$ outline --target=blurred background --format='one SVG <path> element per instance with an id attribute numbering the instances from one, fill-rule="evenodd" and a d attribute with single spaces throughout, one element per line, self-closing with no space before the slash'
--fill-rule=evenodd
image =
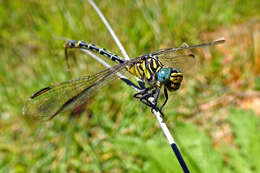
<path id="1" fill-rule="evenodd" d="M 0 172 L 177 172 L 182 172 L 176 159 L 154 116 L 149 109 L 133 98 L 134 90 L 119 80 L 115 80 L 97 92 L 86 105 L 72 112 L 64 113 L 47 122 L 27 122 L 22 114 L 22 108 L 27 98 L 33 93 L 46 86 L 103 70 L 103 66 L 79 50 L 71 50 L 69 55 L 75 58 L 76 62 L 70 59 L 71 73 L 67 72 L 63 46 L 65 42 L 57 38 L 62 37 L 94 43 L 120 55 L 120 51 L 91 5 L 85 0 L 72 1 L 0 0 L 0 125 Z M 224 36 L 227 43 L 210 48 L 195 50 L 199 60 L 199 64 L 195 72 L 184 77 L 184 81 L 180 90 L 169 95 L 170 99 L 164 110 L 167 124 L 177 143 L 191 172 L 216 172 L 255 173 L 260 172 L 260 57 L 260 3 L 256 0 L 222 0 L 216 1 L 210 0 L 184 1 L 160 0 L 147 1 L 107 0 L 105 1 L 95 1 L 112 26 L 130 56 L 134 57 L 163 48 L 180 46 L 184 42 L 191 45 L 214 40 Z"/>

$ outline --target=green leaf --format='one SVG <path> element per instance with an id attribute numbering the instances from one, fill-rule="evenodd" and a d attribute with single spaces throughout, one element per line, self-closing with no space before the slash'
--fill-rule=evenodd
<path id="1" fill-rule="evenodd" d="M 197 127 L 191 124 L 187 123 L 178 123 L 176 127 L 176 134 L 178 135 L 178 139 L 177 144 L 181 145 L 180 149 L 185 155 L 188 159 L 188 161 L 190 164 L 192 172 L 210 172 L 212 173 L 217 172 L 215 173 L 227 171 L 225 167 L 223 165 L 223 159 L 222 155 L 218 151 L 214 149 L 212 145 L 211 140 L 208 135 L 204 132 L 200 131 Z"/>
<path id="2" fill-rule="evenodd" d="M 259 118 L 257 118 L 255 114 L 251 111 L 240 110 L 232 109 L 228 118 L 228 120 L 232 127 L 232 131 L 235 137 L 234 141 L 237 145 L 235 149 L 230 150 L 230 154 L 232 161 L 229 163 L 236 162 L 236 164 L 232 166 L 237 167 L 241 167 L 242 172 L 260 172 L 260 132 L 259 134 L 260 130 Z"/>

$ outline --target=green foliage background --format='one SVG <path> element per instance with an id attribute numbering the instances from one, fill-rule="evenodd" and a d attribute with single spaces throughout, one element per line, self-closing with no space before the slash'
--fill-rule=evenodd
<path id="1" fill-rule="evenodd" d="M 119 54 L 120 52 L 110 35 L 88 2 L 83 0 L 74 1 L 0 0 L 0 135 L 0 172 L 182 172 L 180 167 L 159 127 L 155 117 L 151 114 L 149 109 L 132 98 L 134 91 L 118 80 L 113 82 L 99 91 L 88 103 L 81 114 L 63 114 L 48 122 L 28 122 L 21 114 L 23 105 L 30 94 L 48 85 L 102 70 L 104 67 L 80 51 L 71 51 L 77 62 L 71 61 L 72 69 L 71 74 L 66 71 L 63 46 L 64 41 L 57 38 L 62 37 L 94 43 Z M 250 40 L 255 27 L 259 22 L 259 13 L 260 5 L 258 0 L 247 1 L 241 0 L 221 1 L 201 0 L 194 1 L 186 0 L 182 1 L 160 0 L 148 1 L 107 0 L 96 2 L 110 23 L 131 57 L 135 57 L 148 52 L 167 47 L 176 47 L 183 43 L 194 44 L 227 36 L 227 44 L 197 52 L 201 63 L 195 73 L 187 75 L 181 89 L 177 92 L 170 94 L 170 99 L 164 111 L 167 117 L 167 123 L 189 167 L 192 172 L 218 172 L 255 173 L 260 172 L 260 129 L 258 110 L 246 110 L 243 106 L 244 102 L 251 99 L 244 95 L 240 97 L 239 94 L 251 91 L 259 95 L 260 81 L 253 69 L 254 65 L 253 46 L 251 42 L 245 43 L 242 35 L 245 24 L 249 34 L 246 38 Z M 227 57 L 231 58 L 230 62 L 225 64 Z"/>

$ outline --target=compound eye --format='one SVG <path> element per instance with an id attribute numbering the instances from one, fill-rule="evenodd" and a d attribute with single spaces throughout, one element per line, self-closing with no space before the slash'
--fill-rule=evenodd
<path id="1" fill-rule="evenodd" d="M 167 68 L 163 68 L 159 71 L 158 75 L 158 79 L 159 81 L 164 83 L 165 82 L 169 80 L 171 70 Z"/>
<path id="2" fill-rule="evenodd" d="M 181 71 L 175 68 L 173 68 L 171 72 L 174 73 L 181 73 Z"/>

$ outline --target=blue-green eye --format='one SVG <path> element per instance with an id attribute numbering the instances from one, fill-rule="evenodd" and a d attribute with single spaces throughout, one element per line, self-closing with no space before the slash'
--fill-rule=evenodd
<path id="1" fill-rule="evenodd" d="M 179 69 L 173 68 L 172 69 L 172 73 L 181 73 L 181 71 Z"/>
<path id="2" fill-rule="evenodd" d="M 161 83 L 168 81 L 170 77 L 171 69 L 169 68 L 162 68 L 158 73 L 158 78 L 159 82 L 163 82 Z"/>

